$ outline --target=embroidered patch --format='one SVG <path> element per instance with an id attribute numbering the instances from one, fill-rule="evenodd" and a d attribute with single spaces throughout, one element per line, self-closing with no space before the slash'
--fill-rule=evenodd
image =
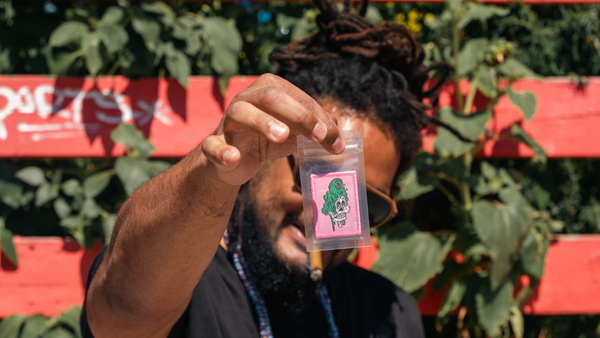
<path id="1" fill-rule="evenodd" d="M 347 171 L 343 172 L 338 172 L 322 174 L 313 174 L 310 176 L 313 205 L 313 211 L 315 227 L 315 235 L 316 239 L 354 236 L 361 235 L 361 230 L 360 213 L 358 200 L 357 187 L 357 177 L 355 171 Z"/>

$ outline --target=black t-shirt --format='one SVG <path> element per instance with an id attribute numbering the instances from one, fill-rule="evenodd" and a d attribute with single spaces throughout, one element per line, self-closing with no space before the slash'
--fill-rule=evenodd
<path id="1" fill-rule="evenodd" d="M 420 313 L 414 299 L 408 294 L 381 276 L 348 263 L 342 263 L 332 273 L 327 285 L 331 300 L 333 313 L 341 338 L 352 337 L 378 337 L 417 338 L 424 337 Z M 195 288 L 189 305 L 172 329 L 168 337 L 196 338 L 201 337 L 222 338 L 229 337 L 259 337 L 257 316 L 251 301 L 235 269 L 228 253 L 220 247 Z M 308 310 L 299 315 L 268 311 L 275 337 L 327 337 L 328 327 L 325 315 L 318 301 L 316 299 Z M 80 319 L 83 338 L 92 338 L 93 336 L 88 326 L 84 304 Z M 106 253 L 104 248 L 93 262 L 88 279 L 88 287 Z"/>

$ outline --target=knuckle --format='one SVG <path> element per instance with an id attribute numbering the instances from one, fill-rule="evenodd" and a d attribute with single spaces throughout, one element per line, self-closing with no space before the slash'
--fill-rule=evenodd
<path id="1" fill-rule="evenodd" d="M 261 96 L 261 101 L 262 101 L 264 105 L 268 106 L 276 104 L 283 96 L 283 92 L 281 89 L 274 87 L 267 87 L 263 89 Z"/>
<path id="2" fill-rule="evenodd" d="M 229 107 L 227 111 L 227 116 L 230 118 L 234 118 L 238 116 L 242 113 L 244 104 L 243 103 L 242 101 L 235 101 L 237 102 L 233 102 Z"/>
<path id="3" fill-rule="evenodd" d="M 257 81 L 259 81 L 262 83 L 270 84 L 274 83 L 279 80 L 279 77 L 273 74 L 269 73 L 264 73 L 266 74 L 261 75 Z"/>

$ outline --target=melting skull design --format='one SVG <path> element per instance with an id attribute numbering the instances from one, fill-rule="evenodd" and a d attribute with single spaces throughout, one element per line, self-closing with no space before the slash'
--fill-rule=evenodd
<path id="1" fill-rule="evenodd" d="M 330 182 L 328 191 L 324 197 L 325 202 L 322 210 L 322 214 L 329 215 L 332 223 L 333 231 L 335 231 L 335 225 L 341 228 L 346 224 L 346 215 L 350 209 L 349 201 L 346 189 L 341 178 L 335 178 Z"/>

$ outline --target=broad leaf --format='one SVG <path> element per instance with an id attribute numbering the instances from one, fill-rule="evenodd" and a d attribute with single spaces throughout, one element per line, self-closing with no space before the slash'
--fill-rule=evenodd
<path id="1" fill-rule="evenodd" d="M 42 169 L 33 166 L 29 166 L 20 170 L 16 172 L 15 176 L 26 183 L 32 186 L 38 186 L 43 183 L 47 182 L 45 173 Z"/>
<path id="2" fill-rule="evenodd" d="M 58 197 L 54 202 L 53 206 L 56 213 L 61 219 L 66 217 L 70 215 L 71 211 L 71 207 L 62 197 Z"/>
<path id="3" fill-rule="evenodd" d="M 97 28 L 103 43 L 106 47 L 109 53 L 114 53 L 122 50 L 127 43 L 129 39 L 128 35 L 124 28 L 118 25 L 102 24 Z"/>
<path id="4" fill-rule="evenodd" d="M 511 127 L 511 131 L 510 136 L 522 142 L 534 151 L 535 155 L 534 160 L 543 164 L 547 163 L 547 155 L 544 149 L 525 131 L 517 124 L 513 124 Z"/>
<path id="5" fill-rule="evenodd" d="M 107 245 L 109 244 L 111 236 L 116 220 L 116 214 L 105 214 L 107 215 L 102 215 L 102 228 L 104 236 L 104 244 Z"/>
<path id="6" fill-rule="evenodd" d="M 148 50 L 153 51 L 157 49 L 158 45 L 159 37 L 161 29 L 160 23 L 153 19 L 147 16 L 141 16 L 137 15 L 132 20 L 132 26 L 137 33 L 141 36 Z"/>
<path id="7" fill-rule="evenodd" d="M 163 2 L 157 1 L 148 3 L 144 2 L 141 3 L 141 8 L 146 11 L 152 13 L 156 14 L 161 16 L 161 21 L 167 26 L 172 26 L 175 20 L 175 14 L 172 9 L 172 8 Z"/>
<path id="8" fill-rule="evenodd" d="M 63 183 L 61 187 L 63 192 L 64 193 L 68 196 L 74 197 L 82 194 L 83 190 L 81 186 L 79 181 L 76 179 L 69 179 Z"/>
<path id="9" fill-rule="evenodd" d="M 494 179 L 498 177 L 498 172 L 496 168 L 485 161 L 482 161 L 480 167 L 481 173 L 485 178 L 490 179 Z"/>
<path id="10" fill-rule="evenodd" d="M 499 192 L 500 198 L 505 204 L 493 203 L 483 200 L 479 200 L 474 203 L 471 213 L 473 218 L 473 225 L 478 235 L 488 248 L 492 259 L 492 264 L 490 274 L 491 287 L 495 290 L 505 278 L 510 269 L 511 255 L 516 252 L 531 223 L 532 215 L 532 209 L 524 198 L 515 190 L 510 188 L 506 188 Z"/>
<path id="11" fill-rule="evenodd" d="M 126 193 L 130 195 L 141 185 L 151 177 L 148 172 L 147 160 L 144 160 L 126 157 L 121 157 L 116 160 L 115 165 L 115 170 L 124 187 Z"/>
<path id="12" fill-rule="evenodd" d="M 44 338 L 79 338 L 82 336 L 75 336 L 69 331 L 59 326 L 50 331 L 49 333 L 44 336 Z"/>
<path id="13" fill-rule="evenodd" d="M 39 207 L 55 199 L 59 194 L 59 189 L 57 185 L 53 185 L 46 182 L 40 185 L 36 191 L 35 202 L 36 207 Z"/>
<path id="14" fill-rule="evenodd" d="M 519 249 L 518 253 L 521 266 L 524 272 L 533 277 L 539 279 L 542 277 L 544 269 L 545 259 L 549 244 L 548 240 L 542 235 L 532 228 L 524 239 Z"/>
<path id="15" fill-rule="evenodd" d="M 81 337 L 80 325 L 79 323 L 81 312 L 81 308 L 75 305 L 71 307 L 66 311 L 62 312 L 59 318 L 59 322 L 63 323 L 70 327 L 75 333 L 77 337 Z"/>
<path id="16" fill-rule="evenodd" d="M 509 314 L 509 319 L 512 330 L 515 338 L 523 338 L 524 334 L 524 320 L 523 316 L 521 312 L 517 306 L 513 306 Z"/>
<path id="17" fill-rule="evenodd" d="M 465 74 L 477 67 L 483 52 L 489 43 L 488 39 L 485 38 L 469 39 L 460 51 L 459 56 L 459 63 L 460 71 L 461 75 Z"/>
<path id="18" fill-rule="evenodd" d="M 380 11 L 373 5 L 368 5 L 367 10 L 365 14 L 365 18 L 369 21 L 377 24 L 383 22 L 384 20 L 380 13 Z"/>
<path id="19" fill-rule="evenodd" d="M 64 218 L 59 222 L 60 226 L 64 227 L 68 229 L 73 230 L 80 228 L 84 226 L 84 222 L 82 218 L 78 216 L 69 216 Z"/>
<path id="20" fill-rule="evenodd" d="M 479 322 L 487 333 L 492 336 L 495 336 L 498 329 L 508 319 L 509 311 L 513 306 L 514 302 L 512 298 L 512 293 L 514 288 L 511 282 L 507 281 L 494 292 L 492 291 L 487 283 L 483 283 L 481 290 L 475 296 L 475 300 L 476 310 Z"/>
<path id="21" fill-rule="evenodd" d="M 522 113 L 527 121 L 531 120 L 535 114 L 537 109 L 537 102 L 536 98 L 534 94 L 530 92 L 515 93 L 510 86 L 506 88 L 506 93 L 512 103 L 519 108 Z"/>
<path id="22" fill-rule="evenodd" d="M 405 222 L 394 226 L 380 236 L 380 256 L 371 271 L 377 272 L 388 278 L 408 292 L 412 292 L 420 288 L 431 278 L 443 270 L 443 262 L 454 241 L 454 236 L 444 242 L 428 233 L 417 231 L 412 224 Z"/>
<path id="23" fill-rule="evenodd" d="M 171 163 L 164 161 L 147 161 L 146 166 L 147 164 L 147 171 L 151 177 L 158 175 L 160 173 L 165 170 L 169 169 L 172 165 Z"/>
<path id="24" fill-rule="evenodd" d="M 55 54 L 49 53 L 50 55 L 47 56 L 48 66 L 51 74 L 56 75 L 68 75 L 71 70 L 73 64 L 80 55 L 79 50 L 71 53 L 67 52 L 59 52 Z"/>
<path id="25" fill-rule="evenodd" d="M 97 32 L 90 32 L 83 37 L 81 47 L 85 57 L 86 66 L 89 72 L 92 76 L 96 76 L 101 69 L 103 65 L 103 61 L 100 52 L 100 34 Z"/>
<path id="26" fill-rule="evenodd" d="M 100 207 L 93 198 L 86 198 L 83 203 L 82 208 L 81 206 L 81 211 L 86 218 L 90 219 L 94 219 L 100 215 L 100 211 L 102 210 Z"/>
<path id="27" fill-rule="evenodd" d="M 13 233 L 7 229 L 2 226 L 0 229 L 0 243 L 2 251 L 13 265 L 18 266 L 18 258 L 13 240 Z M 0 222 L 3 223 L 3 219 L 0 218 Z M 0 337 L 4 337 L 1 334 Z"/>
<path id="28" fill-rule="evenodd" d="M 85 179 L 83 183 L 83 191 L 85 196 L 89 198 L 93 198 L 97 196 L 104 191 L 110 182 L 113 174 L 107 171 L 97 173 Z"/>
<path id="29" fill-rule="evenodd" d="M 403 200 L 407 200 L 412 199 L 420 195 L 428 192 L 434 190 L 436 184 L 438 180 L 438 176 L 419 177 L 416 168 L 413 166 L 402 175 L 399 179 L 400 192 L 398 198 L 398 199 Z"/>
<path id="30" fill-rule="evenodd" d="M 494 83 L 497 81 L 495 69 L 484 64 L 482 66 L 478 84 L 478 88 L 480 92 L 484 95 L 488 97 L 492 97 L 496 95 Z"/>
<path id="31" fill-rule="evenodd" d="M 486 125 L 492 115 L 490 111 L 479 112 L 465 116 L 456 114 L 451 108 L 441 108 L 439 114 L 440 120 L 447 123 L 458 131 L 467 138 L 473 140 L 477 140 L 485 130 Z M 437 128 L 438 134 L 433 145 L 434 147 L 441 155 L 446 156 L 458 157 L 474 147 L 474 143 L 467 143 L 462 141 L 441 126 Z"/>
<path id="32" fill-rule="evenodd" d="M 133 147 L 137 151 L 141 157 L 145 158 L 149 157 L 155 148 L 149 141 L 145 139 L 143 134 L 132 124 L 121 124 L 111 132 L 111 139 L 115 142 L 121 143 L 127 148 Z"/>
<path id="33" fill-rule="evenodd" d="M 448 292 L 437 315 L 440 318 L 444 317 L 453 310 L 459 306 L 461 302 L 466 291 L 467 284 L 462 280 L 456 278 L 453 283 Z"/>
<path id="34" fill-rule="evenodd" d="M 16 183 L 2 180 L 0 180 L 0 201 L 5 204 L 15 209 L 22 205 L 23 191 L 22 186 Z"/>
<path id="35" fill-rule="evenodd" d="M 28 318 L 23 327 L 22 333 L 19 338 L 37 338 L 43 335 L 49 328 L 50 322 L 47 318 L 40 314 L 36 314 Z"/>
<path id="36" fill-rule="evenodd" d="M 67 44 L 76 42 L 84 36 L 84 34 L 88 32 L 88 28 L 86 24 L 76 21 L 69 21 L 61 24 L 52 32 L 50 36 L 48 45 L 51 47 L 59 47 L 63 46 Z"/>
<path id="37" fill-rule="evenodd" d="M 508 58 L 502 63 L 495 68 L 499 70 L 498 71 L 507 77 L 512 79 L 529 78 L 539 78 L 539 76 L 525 65 L 518 61 L 513 57 Z"/>
<path id="38" fill-rule="evenodd" d="M 120 7 L 114 6 L 110 6 L 104 13 L 100 22 L 101 25 L 115 25 L 121 22 L 123 18 L 124 14 L 122 9 Z"/>
<path id="39" fill-rule="evenodd" d="M 292 41 L 298 40 L 303 38 L 311 34 L 316 32 L 318 29 L 316 22 L 306 19 L 308 18 L 302 17 L 296 24 L 291 31 L 290 37 Z"/>
<path id="40" fill-rule="evenodd" d="M 242 41 L 241 36 L 235 25 L 234 20 L 226 20 L 221 17 L 211 17 L 204 20 L 207 29 L 210 33 L 211 57 L 211 66 L 218 74 L 229 75 L 235 75 L 238 71 L 238 65 L 239 53 L 242 48 Z"/>
<path id="41" fill-rule="evenodd" d="M 18 338 L 20 329 L 24 321 L 25 321 L 26 317 L 22 315 L 12 315 L 0 321 L 0 337 L 5 338 Z"/>
<path id="42" fill-rule="evenodd" d="M 476 3 L 471 5 L 463 16 L 458 22 L 458 27 L 461 29 L 465 28 L 470 22 L 474 20 L 485 21 L 494 16 L 505 16 L 511 11 L 507 8 L 486 4 L 478 4 Z"/>
<path id="43" fill-rule="evenodd" d="M 189 60 L 185 53 L 171 46 L 170 52 L 168 52 L 166 56 L 165 63 L 170 75 L 174 77 L 184 88 L 188 88 L 188 78 L 191 74 L 191 65 Z"/>

